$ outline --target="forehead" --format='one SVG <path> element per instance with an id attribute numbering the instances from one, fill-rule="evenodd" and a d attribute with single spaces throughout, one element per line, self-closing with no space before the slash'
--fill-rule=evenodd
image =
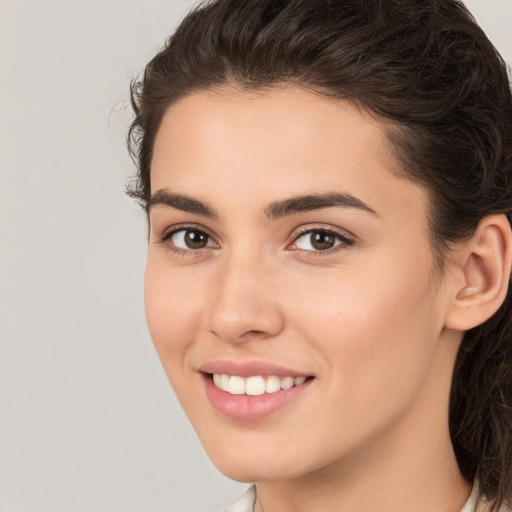
<path id="1" fill-rule="evenodd" d="M 284 87 L 277 89 L 253 92 L 243 92 L 230 88 L 195 93 L 181 99 L 169 108 L 163 119 L 155 141 L 151 173 L 152 193 L 164 187 L 176 192 L 222 199 L 227 191 L 243 206 L 248 206 L 258 197 L 266 201 L 278 200 L 285 196 L 315 192 L 328 192 L 334 190 L 358 196 L 366 203 L 379 205 L 383 208 L 395 208 L 397 198 L 424 203 L 424 191 L 418 186 L 399 178 L 399 167 L 390 150 L 384 124 L 362 107 L 348 100 L 335 100 L 319 94 L 292 87 Z"/>
<path id="2" fill-rule="evenodd" d="M 385 150 L 387 145 L 384 121 L 380 120 L 360 103 L 355 101 L 333 99 L 321 94 L 290 86 L 252 91 L 243 91 L 228 86 L 220 88 L 196 92 L 182 98 L 168 108 L 164 116 L 156 138 L 155 146 L 164 136 L 166 144 L 171 141 L 170 136 L 180 139 L 184 136 L 193 135 L 198 143 L 203 141 L 199 138 L 204 135 L 208 141 L 224 143 L 227 137 L 240 136 L 249 135 L 254 140 L 258 139 L 267 143 L 273 141 L 281 145 L 294 139 L 309 139 L 315 144 L 320 129 L 325 141 L 343 142 L 340 137 L 349 135 L 353 145 L 356 141 L 361 144 L 369 142 L 374 151 Z M 382 157 L 390 156 L 389 152 L 383 151 Z M 394 162 L 391 158 L 389 163 L 393 166 Z M 331 128 L 327 131 L 323 131 L 327 127 Z M 250 127 L 250 134 L 246 129 Z"/>

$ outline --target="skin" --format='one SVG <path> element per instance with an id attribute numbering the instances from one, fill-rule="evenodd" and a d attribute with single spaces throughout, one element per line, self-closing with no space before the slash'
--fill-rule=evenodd
<path id="1" fill-rule="evenodd" d="M 453 303 L 464 283 L 464 273 L 448 261 L 445 276 L 439 275 L 427 236 L 427 195 L 420 186 L 400 178 L 381 124 L 362 109 L 346 101 L 337 101 L 290 87 L 259 93 L 247 93 L 228 88 L 186 96 L 168 109 L 156 138 L 151 172 L 152 194 L 164 190 L 199 200 L 217 213 L 215 218 L 162 204 L 150 207 L 150 238 L 145 281 L 146 313 L 151 336 L 172 386 L 211 459 L 228 477 L 257 484 L 258 510 L 272 511 L 378 510 L 382 512 L 460 511 L 472 488 L 459 474 L 448 432 L 448 399 L 453 366 L 463 332 L 450 326 L 454 313 Z M 296 401 L 264 419 L 246 422 L 224 417 L 209 403 L 198 367 L 214 359 L 271 361 L 316 377 Z M 353 207 L 335 206 L 270 218 L 265 213 L 269 204 L 296 196 L 336 192 L 352 195 L 376 213 Z M 184 224 L 208 234 L 208 245 L 200 249 L 183 249 L 178 235 L 161 241 L 173 226 L 182 229 Z M 307 229 L 328 229 L 351 239 L 350 244 L 338 238 L 332 250 L 314 250 Z"/>

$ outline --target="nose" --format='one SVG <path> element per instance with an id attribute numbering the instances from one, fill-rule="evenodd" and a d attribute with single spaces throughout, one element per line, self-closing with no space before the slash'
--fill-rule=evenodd
<path id="1" fill-rule="evenodd" d="M 284 326 L 284 318 L 278 300 L 278 284 L 274 278 L 276 269 L 272 270 L 261 259 L 253 258 L 232 258 L 223 262 L 221 271 L 217 272 L 211 284 L 209 326 L 209 331 L 217 337 L 229 343 L 240 343 L 252 340 L 259 340 L 271 338 L 279 334 Z"/>

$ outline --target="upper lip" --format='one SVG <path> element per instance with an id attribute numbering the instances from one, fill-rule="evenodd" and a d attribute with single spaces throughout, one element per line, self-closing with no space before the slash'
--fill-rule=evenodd
<path id="1" fill-rule="evenodd" d="M 310 374 L 270 362 L 262 361 L 245 361 L 223 360 L 213 360 L 202 365 L 197 369 L 202 372 L 211 374 L 215 373 L 220 374 L 236 375 L 241 377 L 260 376 L 268 376 L 273 375 L 280 376 L 303 377 L 311 376 Z"/>

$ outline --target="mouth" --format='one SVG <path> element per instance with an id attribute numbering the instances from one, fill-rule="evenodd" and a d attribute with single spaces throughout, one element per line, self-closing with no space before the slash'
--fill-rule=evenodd
<path id="1" fill-rule="evenodd" d="M 206 395 L 214 409 L 223 416 L 243 422 L 261 420 L 282 410 L 289 410 L 297 401 L 301 401 L 303 396 L 310 395 L 308 391 L 316 379 L 312 376 L 298 375 L 285 375 L 273 374 L 253 375 L 247 374 L 243 377 L 239 375 L 226 373 L 211 373 L 202 371 L 202 375 L 205 386 Z"/>
<path id="2" fill-rule="evenodd" d="M 303 384 L 314 377 L 298 376 L 300 377 L 271 375 L 267 376 L 257 375 L 246 377 L 217 373 L 206 374 L 213 383 L 215 387 L 232 395 L 240 395 L 257 396 L 276 393 L 283 390 L 287 390 Z"/>

